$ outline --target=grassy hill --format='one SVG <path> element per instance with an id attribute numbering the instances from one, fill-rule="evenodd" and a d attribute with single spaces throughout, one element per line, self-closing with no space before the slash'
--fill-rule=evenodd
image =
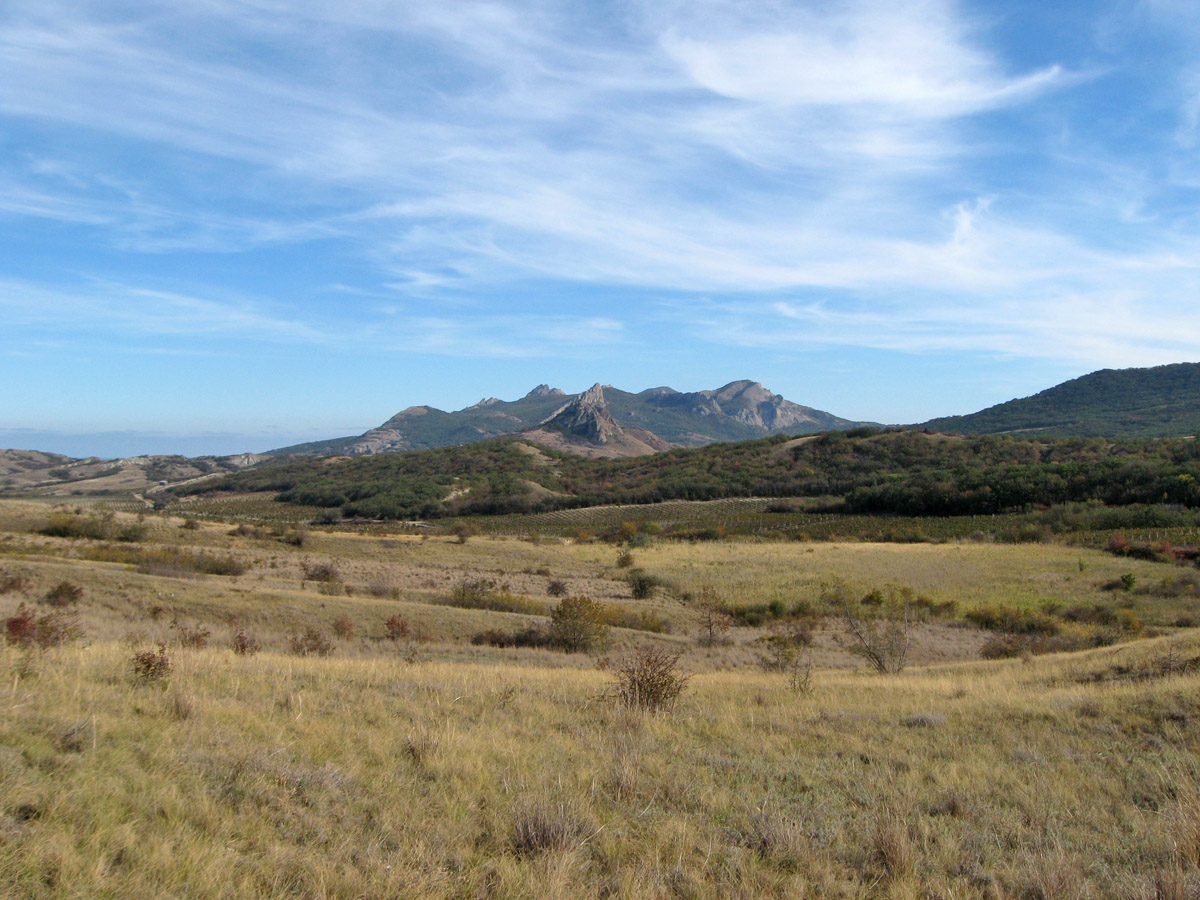
<path id="1" fill-rule="evenodd" d="M 923 427 L 939 431 L 972 434 L 1035 432 L 1049 436 L 1164 437 L 1200 434 L 1200 363 L 1180 363 L 1151 368 L 1106 369 L 1063 383 L 1026 398 L 1012 400 L 970 415 L 937 418 L 924 423 Z"/>
<path id="2" fill-rule="evenodd" d="M 703 608 L 668 597 L 634 600 L 607 544 L 310 533 L 302 537 L 177 519 L 118 517 L 117 525 L 144 529 L 133 543 L 46 534 L 61 511 L 0 502 L 0 621 L 6 628 L 21 607 L 74 620 L 79 637 L 38 651 L 0 637 L 0 896 L 36 898 L 393 898 L 777 898 L 1188 898 L 1200 885 L 1200 635 L 1170 617 L 1195 608 L 1195 597 L 1103 591 L 1103 584 L 1127 573 L 1149 586 L 1175 567 L 1064 546 L 753 543 L 661 544 L 635 550 L 640 564 L 694 595 L 803 610 L 812 629 L 807 682 L 759 665 L 773 632 L 738 625 L 716 644 L 703 641 Z M 961 619 L 914 623 L 910 667 L 899 675 L 872 674 L 844 649 L 837 619 L 814 606 L 835 577 L 865 606 L 875 587 L 896 583 L 966 613 L 1003 603 L 1034 611 L 1066 632 L 1085 627 L 1062 618 L 1074 607 L 1142 617 L 1156 637 L 1082 652 L 988 662 L 977 659 L 988 633 Z M 670 634 L 616 627 L 604 656 L 473 643 L 480 630 L 545 627 L 554 581 L 628 614 L 655 613 L 671 623 Z M 618 672 L 639 649 L 665 650 L 690 677 L 673 709 L 651 713 L 620 702 Z M 495 597 L 525 612 L 453 606 L 462 579 L 505 582 Z M 224 575 L 187 569 L 200 558 L 234 559 Z M 47 601 L 63 581 L 81 589 L 69 608 Z M 144 654 L 166 663 L 147 674 Z"/>

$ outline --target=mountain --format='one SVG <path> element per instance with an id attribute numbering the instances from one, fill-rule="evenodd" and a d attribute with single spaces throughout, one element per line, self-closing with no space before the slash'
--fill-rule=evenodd
<path id="1" fill-rule="evenodd" d="M 550 448 L 594 458 L 619 458 L 645 455 L 670 449 L 671 445 L 651 432 L 631 426 L 623 428 L 613 418 L 605 400 L 603 387 L 598 384 L 566 403 L 536 428 L 517 433 L 518 436 Z"/>
<path id="2" fill-rule="evenodd" d="M 448 412 L 424 405 L 408 407 L 362 435 L 296 445 L 271 451 L 271 455 L 359 455 L 460 445 L 524 432 L 540 443 L 553 442 L 569 452 L 608 455 L 631 455 L 674 447 L 696 447 L 715 442 L 746 440 L 778 433 L 801 434 L 852 428 L 862 424 L 786 400 L 755 382 L 741 379 L 714 390 L 686 393 L 662 386 L 631 394 L 606 385 L 600 391 L 604 412 L 623 433 L 624 440 L 616 442 L 595 439 L 612 427 L 603 423 L 591 439 L 566 427 L 543 427 L 574 401 L 584 398 L 597 387 L 572 396 L 542 383 L 519 400 L 505 401 L 490 397 L 462 410 Z"/>
<path id="3" fill-rule="evenodd" d="M 1028 397 L 1009 401 L 969 415 L 936 418 L 917 426 L 936 431 L 972 434 L 1009 433 L 1066 436 L 1134 437 L 1145 438 L 1195 435 L 1200 432 L 1200 363 L 1180 363 L 1150 368 L 1104 369 L 1063 383 Z"/>

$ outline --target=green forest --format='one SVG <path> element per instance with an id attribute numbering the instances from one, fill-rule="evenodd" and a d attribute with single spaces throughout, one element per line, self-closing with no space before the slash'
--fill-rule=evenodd
<path id="1" fill-rule="evenodd" d="M 1010 436 L 961 437 L 901 429 L 862 428 L 796 440 L 781 436 L 674 451 L 631 459 L 591 460 L 503 439 L 449 448 L 349 458 L 287 458 L 207 483 L 177 489 L 180 493 L 273 491 L 281 502 L 321 507 L 346 518 L 405 519 L 532 512 L 607 504 L 645 504 L 671 500 L 708 500 L 733 497 L 817 498 L 825 511 L 916 516 L 958 516 L 1027 511 L 1042 506 L 1091 501 L 1114 507 L 1138 504 L 1167 504 L 1187 508 L 1200 507 L 1200 446 L 1192 439 L 1023 438 Z"/>

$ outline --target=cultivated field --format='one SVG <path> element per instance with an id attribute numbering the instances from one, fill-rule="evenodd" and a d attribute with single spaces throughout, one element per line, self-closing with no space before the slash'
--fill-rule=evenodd
<path id="1" fill-rule="evenodd" d="M 642 540 L 633 548 L 556 539 L 361 534 L 118 515 L 111 520 L 10 501 L 0 505 L 0 617 L 78 627 L 80 637 L 42 650 L 9 642 L 0 653 L 0 897 L 123 897 L 633 897 L 1184 898 L 1200 896 L 1199 635 L 1187 625 L 1200 611 L 1187 568 L 1061 545 L 828 543 L 739 539 L 694 543 Z M 892 676 L 869 672 L 828 600 L 834 586 L 847 598 L 910 591 L 908 668 Z M 971 624 L 972 612 L 1013 609 L 1064 636 L 1117 642 L 1082 652 L 980 662 L 980 647 L 999 635 Z M 562 596 L 598 600 L 612 629 L 592 652 L 471 642 L 475 635 L 545 629 Z M 618 671 L 637 647 L 668 650 L 691 677 L 673 709 L 650 713 L 618 702 Z M 771 638 L 798 634 L 799 666 L 763 671 Z M 706 609 L 718 600 L 742 623 L 702 642 Z M 654 577 L 652 596 L 635 600 L 630 571 Z"/>

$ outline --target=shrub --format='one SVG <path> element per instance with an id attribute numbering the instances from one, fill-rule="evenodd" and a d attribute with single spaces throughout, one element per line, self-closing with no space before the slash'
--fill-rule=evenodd
<path id="1" fill-rule="evenodd" d="M 547 595 L 554 597 L 562 597 L 567 595 L 568 591 L 567 583 L 563 580 L 559 579 L 551 579 L 547 585 Z"/>
<path id="2" fill-rule="evenodd" d="M 630 708 L 653 712 L 672 710 L 691 677 L 678 672 L 678 664 L 681 654 L 660 648 L 642 647 L 618 663 L 615 669 L 615 691 L 618 702 Z"/>
<path id="3" fill-rule="evenodd" d="M 135 564 L 138 572 L 145 574 L 172 577 L 191 577 L 197 574 L 208 574 L 235 577 L 243 574 L 248 570 L 248 565 L 235 557 L 201 553 L 192 553 L 181 549 L 171 548 L 151 551 L 130 551 L 133 555 L 125 560 Z"/>
<path id="4" fill-rule="evenodd" d="M 980 628 L 1014 634 L 1050 636 L 1059 633 L 1060 623 L 1052 616 L 1025 608 L 1002 604 L 984 604 L 966 612 L 962 618 Z"/>
<path id="5" fill-rule="evenodd" d="M 586 827 L 570 805 L 563 803 L 536 802 L 520 805 L 514 813 L 514 824 L 511 842 L 513 850 L 518 856 L 528 856 L 548 851 L 568 849 L 580 840 Z"/>
<path id="6" fill-rule="evenodd" d="M 210 636 L 210 631 L 199 624 L 189 625 L 176 619 L 172 622 L 170 627 L 177 633 L 177 639 L 180 646 L 185 648 L 198 649 L 204 648 L 207 644 Z"/>
<path id="7" fill-rule="evenodd" d="M 93 514 L 86 517 L 81 515 L 66 513 L 57 513 L 52 515 L 45 526 L 37 530 L 40 534 L 53 537 L 80 538 L 99 540 L 107 539 L 114 531 L 114 515 L 110 511 L 102 514 Z"/>
<path id="8" fill-rule="evenodd" d="M 131 663 L 135 680 L 141 683 L 147 683 L 161 681 L 168 677 L 172 668 L 172 663 L 168 655 L 165 643 L 159 643 L 156 650 L 144 650 L 134 654 Z"/>
<path id="9" fill-rule="evenodd" d="M 340 574 L 335 564 L 331 562 L 316 562 L 306 559 L 301 562 L 304 579 L 321 583 L 332 583 L 341 581 Z"/>
<path id="10" fill-rule="evenodd" d="M 643 600 L 652 598 L 662 584 L 657 577 L 640 570 L 634 570 L 629 573 L 627 580 L 630 586 L 631 594 L 634 599 Z"/>
<path id="11" fill-rule="evenodd" d="M 633 611 L 612 607 L 604 607 L 603 622 L 610 627 L 618 627 L 655 633 L 669 633 L 671 629 L 670 623 L 652 610 L 641 610 Z"/>
<path id="12" fill-rule="evenodd" d="M 83 596 L 83 588 L 79 585 L 64 580 L 50 589 L 44 597 L 44 601 L 51 606 L 58 607 L 75 606 Z"/>
<path id="13" fill-rule="evenodd" d="M 292 546 L 303 547 L 307 540 L 307 532 L 301 528 L 293 528 L 280 532 L 274 538 L 281 543 Z"/>
<path id="14" fill-rule="evenodd" d="M 0 572 L 0 595 L 15 592 L 25 592 L 30 586 L 28 579 L 17 573 Z"/>
<path id="15" fill-rule="evenodd" d="M 622 548 L 618 553 L 616 559 L 616 566 L 619 568 L 628 568 L 633 566 L 634 562 L 633 554 L 629 548 Z"/>
<path id="16" fill-rule="evenodd" d="M 735 622 L 724 602 L 711 588 L 706 587 L 701 590 L 698 602 L 701 645 L 710 647 L 728 642 L 727 633 Z"/>
<path id="17" fill-rule="evenodd" d="M 411 633 L 411 628 L 408 622 L 398 615 L 393 615 L 385 621 L 385 636 L 388 640 L 397 641 L 408 639 Z"/>
<path id="18" fill-rule="evenodd" d="M 905 668 L 910 639 L 912 620 L 909 606 L 910 592 L 891 585 L 885 587 L 879 609 L 864 613 L 862 604 L 851 601 L 846 586 L 840 582 L 824 588 L 823 597 L 830 607 L 839 611 L 844 633 L 840 643 L 845 650 L 864 659 L 872 669 L 881 674 L 897 674 Z"/>
<path id="19" fill-rule="evenodd" d="M 199 530 L 200 526 L 199 522 L 195 519 L 191 518 L 187 518 L 180 526 L 181 529 L 186 530 Z"/>
<path id="20" fill-rule="evenodd" d="M 378 598 L 382 598 L 389 597 L 393 599 L 398 599 L 400 595 L 399 589 L 390 582 L 383 579 L 375 579 L 368 583 L 366 590 L 369 595 Z"/>
<path id="21" fill-rule="evenodd" d="M 786 632 L 777 632 L 760 637 L 754 642 L 762 648 L 759 657 L 760 667 L 765 671 L 789 671 L 812 643 L 813 639 L 811 628 L 807 623 L 798 623 Z"/>
<path id="22" fill-rule="evenodd" d="M 335 635 L 340 639 L 349 640 L 353 639 L 355 630 L 353 621 L 347 614 L 343 614 L 334 619 L 332 625 L 332 629 Z"/>
<path id="23" fill-rule="evenodd" d="M 146 525 L 139 523 L 130 523 L 119 528 L 116 532 L 115 539 L 121 542 L 134 543 L 144 540 L 148 530 Z"/>
<path id="24" fill-rule="evenodd" d="M 74 614 L 58 611 L 52 611 L 39 614 L 33 609 L 22 603 L 18 607 L 14 615 L 5 619 L 4 625 L 7 643 L 19 647 L 45 649 L 61 645 L 80 636 L 81 632 L 77 619 Z"/>
<path id="25" fill-rule="evenodd" d="M 608 627 L 605 621 L 606 609 L 602 604 L 585 597 L 579 598 L 563 598 L 551 614 L 550 636 L 553 642 L 568 652 L 586 651 L 600 644 L 605 638 Z"/>
<path id="26" fill-rule="evenodd" d="M 234 654 L 241 655 L 251 656 L 259 652 L 262 648 L 261 642 L 255 637 L 249 634 L 243 629 L 239 628 L 232 638 L 232 647 Z"/>
<path id="27" fill-rule="evenodd" d="M 1007 634 L 1002 634 L 990 638 L 982 644 L 979 651 L 982 659 L 991 660 L 1013 658 L 1024 655 L 1032 654 L 1033 650 L 1030 638 L 1026 636 Z"/>
<path id="28" fill-rule="evenodd" d="M 533 627 L 509 632 L 494 629 L 490 629 L 474 634 L 470 640 L 473 645 L 489 645 L 502 648 L 517 647 L 535 647 L 540 648 L 552 646 L 552 638 L 545 630 Z"/>
<path id="29" fill-rule="evenodd" d="M 522 597 L 514 596 L 506 590 L 498 588 L 495 582 L 488 579 L 476 578 L 462 580 L 452 590 L 450 596 L 445 602 L 449 605 L 464 608 L 511 612 L 529 615 L 545 615 L 547 610 L 544 604 Z"/>
<path id="30" fill-rule="evenodd" d="M 328 637 L 315 628 L 309 627 L 301 634 L 296 634 L 291 637 L 290 644 L 291 651 L 296 655 L 305 656 L 313 655 L 322 657 L 329 656 L 333 651 L 333 644 Z"/>

